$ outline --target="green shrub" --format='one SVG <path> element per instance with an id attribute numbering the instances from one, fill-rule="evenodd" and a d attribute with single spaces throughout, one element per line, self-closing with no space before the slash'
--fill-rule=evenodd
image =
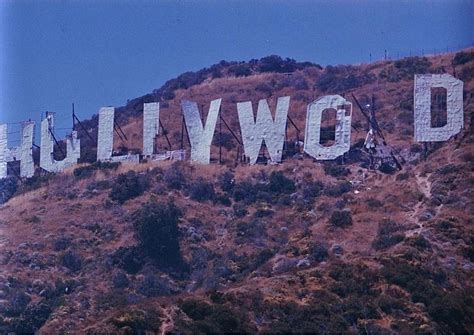
<path id="1" fill-rule="evenodd" d="M 343 228 L 352 225 L 352 219 L 351 212 L 348 210 L 344 210 L 340 211 L 336 210 L 332 214 L 329 221 L 330 225 L 334 227 Z"/>
<path id="2" fill-rule="evenodd" d="M 469 66 L 471 67 L 464 67 L 461 71 L 459 75 L 459 78 L 464 81 L 468 81 L 474 78 L 474 66 Z"/>
<path id="3" fill-rule="evenodd" d="M 328 250 L 328 246 L 326 243 L 320 242 L 316 242 L 312 244 L 311 243 L 309 250 L 309 254 L 311 259 L 317 262 L 321 262 L 325 261 L 328 257 L 329 255 Z"/>
<path id="4" fill-rule="evenodd" d="M 190 195 L 191 199 L 201 202 L 203 201 L 212 200 L 215 198 L 215 193 L 214 188 L 212 183 L 208 182 L 201 177 L 200 178 L 190 185 Z"/>
<path id="5" fill-rule="evenodd" d="M 411 294 L 413 302 L 422 302 L 426 307 L 429 314 L 439 326 L 439 331 L 443 333 L 449 332 L 460 333 L 468 333 L 473 331 L 474 317 L 474 293 L 472 288 L 467 287 L 449 292 L 440 287 L 445 283 L 446 279 L 445 275 L 441 271 L 429 270 L 420 265 L 411 264 L 403 260 L 397 258 L 393 258 L 385 261 L 381 273 L 389 283 L 398 285 L 406 290 Z"/>
<path id="6" fill-rule="evenodd" d="M 379 75 L 380 78 L 386 80 L 390 82 L 397 82 L 401 80 L 412 80 L 415 74 L 420 74 L 427 73 L 431 66 L 431 62 L 425 57 L 408 57 L 403 59 L 395 61 L 394 63 L 383 69 Z"/>
<path id="7" fill-rule="evenodd" d="M 182 164 L 179 162 L 175 162 L 166 170 L 163 177 L 163 180 L 169 189 L 176 189 L 178 190 L 182 188 L 185 184 L 185 177 L 183 171 Z"/>
<path id="8" fill-rule="evenodd" d="M 122 312 L 119 316 L 111 318 L 110 323 L 119 329 L 127 329 L 124 333 L 130 332 L 133 334 L 137 334 L 156 333 L 160 330 L 161 322 L 160 318 L 162 314 L 157 310 L 130 310 L 132 311 Z"/>
<path id="9" fill-rule="evenodd" d="M 48 185 L 49 181 L 55 178 L 56 174 L 55 173 L 45 172 L 41 172 L 41 173 L 33 176 L 23 181 L 23 182 L 18 189 L 17 192 L 20 193 L 31 191 L 37 189 L 46 185 Z"/>
<path id="10" fill-rule="evenodd" d="M 96 170 L 115 170 L 119 167 L 121 163 L 119 162 L 103 162 L 99 161 L 88 165 L 78 167 L 74 169 L 73 174 L 75 177 L 79 179 L 86 178 L 90 177 Z"/>
<path id="11" fill-rule="evenodd" d="M 188 299 L 178 304 L 178 305 L 188 316 L 192 321 L 186 323 L 187 332 L 196 333 L 246 333 L 255 332 L 256 329 L 250 325 L 244 313 L 224 305 L 212 305 L 196 299 Z"/>
<path id="12" fill-rule="evenodd" d="M 233 197 L 235 201 L 242 201 L 246 203 L 246 204 L 250 204 L 256 201 L 257 199 L 255 189 L 253 184 L 247 181 L 244 181 L 240 183 L 237 183 L 233 189 Z"/>
<path id="13" fill-rule="evenodd" d="M 296 188 L 294 182 L 290 179 L 285 176 L 281 171 L 273 171 L 270 176 L 269 180 L 269 184 L 268 187 L 271 192 L 279 194 L 285 194 L 294 192 Z"/>
<path id="14" fill-rule="evenodd" d="M 413 246 L 420 250 L 427 250 L 431 249 L 431 243 L 422 235 L 417 235 L 409 240 L 409 243 Z"/>
<path id="15" fill-rule="evenodd" d="M 233 173 L 227 170 L 224 174 L 220 175 L 218 179 L 219 185 L 222 191 L 228 193 L 232 191 L 235 185 L 235 177 Z"/>
<path id="16" fill-rule="evenodd" d="M 381 172 L 387 174 L 392 174 L 396 172 L 398 170 L 396 165 L 394 163 L 384 162 L 380 165 L 379 170 Z"/>
<path id="17" fill-rule="evenodd" d="M 258 68 L 259 72 L 270 72 L 285 73 L 294 72 L 298 66 L 295 60 L 289 58 L 283 59 L 279 56 L 275 55 L 269 55 L 271 56 L 264 57 L 260 59 Z"/>
<path id="18" fill-rule="evenodd" d="M 399 243 L 404 240 L 405 236 L 403 233 L 399 233 L 401 227 L 396 223 L 392 221 L 382 221 L 379 225 L 378 230 L 378 234 L 376 238 L 372 243 L 372 247 L 377 250 L 384 250 L 389 248 Z"/>
<path id="19" fill-rule="evenodd" d="M 145 254 L 140 248 L 136 247 L 121 247 L 115 251 L 112 255 L 112 261 L 114 265 L 125 270 L 126 272 L 131 274 L 135 274 L 139 272 L 143 266 L 145 261 L 144 258 Z"/>
<path id="20" fill-rule="evenodd" d="M 113 200 L 118 202 L 121 204 L 130 199 L 140 196 L 150 186 L 145 176 L 141 176 L 137 174 L 133 171 L 129 171 L 124 174 L 119 174 L 112 187 L 109 197 Z"/>
<path id="21" fill-rule="evenodd" d="M 14 177 L 6 177 L 8 178 L 0 179 L 0 204 L 6 203 L 16 192 L 18 187 L 18 182 L 16 178 Z"/>
<path id="22" fill-rule="evenodd" d="M 343 181 L 336 184 L 330 185 L 325 188 L 324 193 L 325 195 L 333 197 L 339 197 L 344 194 L 348 192 L 352 189 L 352 184 L 348 181 Z"/>
<path id="23" fill-rule="evenodd" d="M 366 200 L 368 201 L 366 202 L 369 207 L 374 208 L 382 207 L 383 205 L 383 203 L 379 200 L 374 198 L 370 198 Z"/>
<path id="24" fill-rule="evenodd" d="M 456 54 L 453 60 L 453 65 L 461 65 L 471 61 L 474 60 L 474 52 L 466 52 L 462 51 L 457 53 Z"/>
<path id="25" fill-rule="evenodd" d="M 264 224 L 258 219 L 254 219 L 249 222 L 240 221 L 236 223 L 236 244 L 242 244 L 250 242 L 251 240 L 258 239 L 266 237 L 266 230 Z"/>
<path id="26" fill-rule="evenodd" d="M 345 66 L 341 65 L 337 66 L 330 66 L 329 64 L 319 78 L 316 84 L 316 87 L 323 92 L 343 92 L 358 87 L 371 83 L 375 80 L 375 76 L 367 71 L 360 71 L 352 66 Z"/>
<path id="27" fill-rule="evenodd" d="M 60 260 L 61 264 L 72 271 L 75 272 L 79 271 L 82 267 L 83 261 L 82 257 L 80 255 L 73 251 L 69 250 L 62 254 L 61 253 Z"/>
<path id="28" fill-rule="evenodd" d="M 322 182 L 318 181 L 311 181 L 303 184 L 302 191 L 304 199 L 309 202 L 313 202 L 316 197 L 320 196 L 324 188 L 324 186 Z"/>
<path id="29" fill-rule="evenodd" d="M 237 64 L 230 67 L 228 71 L 229 73 L 234 75 L 237 77 L 245 77 L 251 75 L 252 73 L 250 66 L 248 64 L 242 63 L 244 64 Z"/>
<path id="30" fill-rule="evenodd" d="M 163 204 L 165 203 L 148 202 L 132 214 L 132 218 L 136 236 L 139 242 L 139 248 L 159 266 L 165 268 L 185 269 L 184 263 L 181 256 L 179 241 L 178 221 L 182 214 L 181 210 L 172 203 Z"/>
<path id="31" fill-rule="evenodd" d="M 336 304 L 334 300 L 330 301 L 326 298 L 325 300 L 319 299 L 314 299 L 307 305 L 300 305 L 294 302 L 285 301 L 278 303 L 268 303 L 263 308 L 263 312 L 265 317 L 269 323 L 263 326 L 263 333 L 286 334 L 294 333 L 313 334 L 346 333 L 349 329 L 349 324 L 344 319 L 341 314 L 339 301 Z M 331 296 L 331 299 L 337 299 L 337 297 Z"/>
<path id="32" fill-rule="evenodd" d="M 215 198 L 215 201 L 220 204 L 226 206 L 231 206 L 232 204 L 231 200 L 227 195 L 223 194 L 217 194 Z"/>
<path id="33" fill-rule="evenodd" d="M 350 170 L 346 167 L 341 165 L 327 164 L 324 165 L 324 170 L 326 174 L 331 176 L 336 177 L 346 176 L 350 174 Z"/>

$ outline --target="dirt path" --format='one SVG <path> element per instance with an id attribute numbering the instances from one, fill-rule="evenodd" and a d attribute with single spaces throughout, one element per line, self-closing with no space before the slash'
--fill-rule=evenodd
<path id="1" fill-rule="evenodd" d="M 419 227 L 411 230 L 406 231 L 406 236 L 411 237 L 420 234 L 424 229 L 424 223 L 419 219 L 421 214 L 426 210 L 426 207 L 423 200 L 417 203 L 411 212 L 408 213 L 408 221 L 419 225 Z M 418 174 L 415 175 L 415 180 L 418 188 L 425 198 L 430 199 L 431 197 L 431 182 L 427 179 L 429 179 L 429 174 L 423 177 Z"/>
<path id="2" fill-rule="evenodd" d="M 174 306 L 168 306 L 168 307 L 162 309 L 163 315 L 162 319 L 163 321 L 161 327 L 161 334 L 163 335 L 168 334 L 173 331 L 175 327 L 174 324 L 174 320 L 176 316 L 177 310 L 178 309 Z"/>

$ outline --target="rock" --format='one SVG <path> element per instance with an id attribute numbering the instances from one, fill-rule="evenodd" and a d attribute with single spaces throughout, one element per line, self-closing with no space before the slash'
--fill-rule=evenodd
<path id="1" fill-rule="evenodd" d="M 282 255 L 278 256 L 277 256 L 274 262 L 274 264 L 272 268 L 272 272 L 275 274 L 278 274 L 286 272 L 296 267 L 297 263 L 297 259 L 292 259 Z"/>
<path id="2" fill-rule="evenodd" d="M 342 246 L 336 244 L 334 245 L 333 245 L 331 249 L 333 254 L 338 256 L 343 254 L 344 252 L 343 248 L 342 247 Z"/>
<path id="3" fill-rule="evenodd" d="M 474 270 L 474 265 L 471 263 L 467 263 L 462 266 L 463 270 L 470 271 Z"/>
<path id="4" fill-rule="evenodd" d="M 310 262 L 307 258 L 302 258 L 304 259 L 301 259 L 297 262 L 296 267 L 299 268 L 305 268 L 310 267 L 311 263 Z"/>
<path id="5" fill-rule="evenodd" d="M 419 220 L 422 222 L 430 220 L 433 216 L 432 212 L 426 211 L 424 212 L 419 216 Z"/>

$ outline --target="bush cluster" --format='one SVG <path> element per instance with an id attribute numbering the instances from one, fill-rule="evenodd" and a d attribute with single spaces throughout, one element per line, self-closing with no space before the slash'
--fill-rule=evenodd
<path id="1" fill-rule="evenodd" d="M 332 213 L 329 222 L 331 226 L 339 228 L 343 228 L 352 225 L 352 219 L 351 212 L 348 210 L 343 210 L 341 211 L 337 210 Z"/>
<path id="2" fill-rule="evenodd" d="M 184 269 L 184 263 L 182 259 L 179 242 L 179 235 L 178 222 L 183 212 L 173 203 L 157 203 L 152 201 L 147 203 L 133 213 L 132 216 L 133 224 L 139 248 L 157 265 L 163 268 L 180 269 Z"/>
<path id="3" fill-rule="evenodd" d="M 474 292 L 472 288 L 466 287 L 462 289 L 451 291 L 446 291 L 441 288 L 446 284 L 446 276 L 443 271 L 437 270 L 438 271 L 430 270 L 420 265 L 412 264 L 404 260 L 397 258 L 393 258 L 385 261 L 382 270 L 382 274 L 389 283 L 398 285 L 408 291 L 411 295 L 412 302 L 420 302 L 424 304 L 428 313 L 439 326 L 438 332 L 468 333 L 474 331 Z"/>
<path id="4" fill-rule="evenodd" d="M 403 241 L 406 236 L 400 232 L 401 226 L 395 222 L 388 220 L 387 221 L 383 221 L 379 223 L 378 232 L 376 239 L 372 242 L 372 247 L 377 250 L 384 250 L 389 248 Z"/>
<path id="5" fill-rule="evenodd" d="M 324 194 L 328 196 L 335 197 L 339 197 L 344 194 L 348 192 L 352 189 L 352 185 L 350 182 L 346 181 L 341 181 L 341 182 L 331 185 L 326 186 L 324 190 Z"/>
<path id="6" fill-rule="evenodd" d="M 138 309 L 140 310 L 131 310 L 123 313 L 116 317 L 113 317 L 109 322 L 121 331 L 120 333 L 129 334 L 127 333 L 135 334 L 139 334 L 156 333 L 160 330 L 161 322 L 160 316 L 162 317 L 161 313 L 157 310 Z"/>
<path id="7" fill-rule="evenodd" d="M 140 175 L 133 171 L 129 171 L 124 174 L 120 174 L 115 181 L 109 194 L 110 199 L 116 201 L 121 204 L 128 200 L 139 196 L 144 193 L 149 186 L 148 181 L 144 175 Z"/>
<path id="8" fill-rule="evenodd" d="M 474 60 L 474 52 L 466 52 L 463 51 L 456 53 L 454 58 L 453 61 L 453 65 L 462 65 L 473 60 Z"/>
<path id="9" fill-rule="evenodd" d="M 327 164 L 324 165 L 324 170 L 326 174 L 331 176 L 336 177 L 346 176 L 350 174 L 350 170 L 346 167 L 341 165 Z"/>
<path id="10" fill-rule="evenodd" d="M 99 161 L 91 164 L 78 167 L 74 169 L 73 174 L 75 177 L 81 179 L 90 177 L 93 173 L 94 171 L 99 170 L 115 170 L 119 167 L 121 163 L 119 162 L 103 162 Z"/>
<path id="11" fill-rule="evenodd" d="M 182 164 L 181 162 L 175 162 L 164 172 L 163 179 L 168 188 L 173 189 L 180 190 L 186 184 L 186 180 L 184 174 Z"/>
<path id="12" fill-rule="evenodd" d="M 365 71 L 358 71 L 352 66 L 331 66 L 327 66 L 322 74 L 318 79 L 316 84 L 317 88 L 323 92 L 339 92 L 339 93 L 374 82 L 376 78 L 374 75 Z"/>
<path id="13" fill-rule="evenodd" d="M 7 177 L 9 178 L 0 179 L 0 204 L 6 203 L 16 192 L 18 187 L 18 183 L 16 178 L 14 177 Z"/>
<path id="14" fill-rule="evenodd" d="M 81 255 L 74 251 L 69 250 L 60 255 L 60 261 L 62 265 L 74 272 L 81 270 L 83 264 L 83 260 Z"/>
<path id="15" fill-rule="evenodd" d="M 428 73 L 429 69 L 432 65 L 430 61 L 425 57 L 419 57 L 410 57 L 395 61 L 394 63 L 383 69 L 379 75 L 380 78 L 386 80 L 390 82 L 398 82 L 401 80 L 411 80 L 415 74 L 420 73 Z"/>
<path id="16" fill-rule="evenodd" d="M 242 201 L 248 205 L 257 201 L 264 201 L 270 203 L 277 203 L 279 199 L 295 191 L 296 189 L 295 183 L 284 175 L 281 171 L 273 171 L 270 175 L 267 181 L 254 183 L 248 180 L 237 183 L 232 187 L 232 194 L 235 201 Z"/>
<path id="17" fill-rule="evenodd" d="M 327 259 L 329 255 L 328 250 L 328 246 L 326 243 L 322 242 L 316 242 L 311 244 L 309 248 L 309 252 L 310 258 L 314 261 L 318 262 L 322 262 L 326 260 Z"/>
<path id="18" fill-rule="evenodd" d="M 211 200 L 215 199 L 216 196 L 213 184 L 212 183 L 205 180 L 204 178 L 200 177 L 195 182 L 190 185 L 190 195 L 191 199 L 201 202 L 204 201 Z"/>
<path id="19" fill-rule="evenodd" d="M 212 305 L 204 301 L 193 299 L 187 299 L 178 304 L 180 308 L 191 320 L 191 322 L 185 322 L 184 326 L 189 332 L 194 333 L 251 333 L 256 331 L 256 329 L 250 325 L 244 314 L 224 305 Z"/>
<path id="20" fill-rule="evenodd" d="M 218 179 L 219 185 L 222 191 L 228 193 L 232 192 L 233 189 L 235 185 L 235 177 L 233 173 L 229 171 L 226 171 L 226 172 L 219 176 Z"/>

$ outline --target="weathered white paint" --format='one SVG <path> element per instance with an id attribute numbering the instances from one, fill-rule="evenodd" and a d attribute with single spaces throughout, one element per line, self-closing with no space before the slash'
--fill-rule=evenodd
<path id="1" fill-rule="evenodd" d="M 211 102 L 205 126 L 203 126 L 197 104 L 194 102 L 183 100 L 181 104 L 186 126 L 191 144 L 191 160 L 199 163 L 206 164 L 210 164 L 210 150 L 213 137 L 221 103 L 222 98 L 211 101 Z"/>
<path id="2" fill-rule="evenodd" d="M 144 156 L 151 156 L 154 152 L 154 147 L 155 139 L 159 132 L 159 103 L 145 103 L 143 110 L 143 152 L 142 152 Z"/>
<path id="3" fill-rule="evenodd" d="M 66 156 L 62 161 L 58 161 L 53 158 L 53 154 L 54 144 L 51 132 L 54 132 L 54 113 L 47 112 L 46 117 L 41 123 L 41 135 L 40 158 L 40 167 L 49 172 L 59 172 L 63 170 L 67 167 L 76 164 L 80 156 L 80 141 L 77 137 L 77 132 L 73 131 L 71 135 L 66 137 Z"/>
<path id="4" fill-rule="evenodd" d="M 35 121 L 26 121 L 22 123 L 21 141 L 20 152 L 20 177 L 32 177 L 34 174 L 33 148 L 33 146 Z"/>
<path id="5" fill-rule="evenodd" d="M 20 160 L 20 177 L 32 177 L 34 174 L 34 166 L 32 149 L 33 145 L 34 128 L 35 124 L 34 121 L 26 121 L 22 122 L 21 135 L 21 142 L 20 147 L 8 148 L 8 127 L 5 123 L 0 125 L 0 179 L 7 177 L 7 162 Z"/>
<path id="6" fill-rule="evenodd" d="M 415 141 L 421 142 L 444 141 L 459 133 L 463 127 L 464 122 L 463 107 L 463 82 L 448 74 L 427 74 L 425 75 L 415 75 L 414 92 L 414 125 Z M 431 88 L 440 87 L 447 89 L 447 125 L 440 127 L 431 127 Z"/>
<path id="7" fill-rule="evenodd" d="M 98 138 L 97 143 L 97 161 L 105 161 L 110 160 L 112 156 L 113 144 L 113 138 L 114 116 L 114 107 L 104 107 L 99 110 Z"/>
<path id="8" fill-rule="evenodd" d="M 0 124 L 0 178 L 4 178 L 7 177 L 7 164 L 8 148 L 7 133 L 8 129 L 7 124 Z"/>
<path id="9" fill-rule="evenodd" d="M 306 122 L 304 147 L 304 151 L 313 157 L 319 160 L 332 160 L 342 155 L 350 149 L 351 124 L 352 110 L 352 104 L 339 95 L 328 95 L 320 98 L 308 105 L 307 111 Z M 320 144 L 322 114 L 325 109 L 336 109 L 335 143 L 330 146 L 324 146 Z M 349 110 L 348 112 L 344 106 L 348 106 Z"/>
<path id="10" fill-rule="evenodd" d="M 264 140 L 271 160 L 274 162 L 281 162 L 283 148 L 285 136 L 285 131 L 289 106 L 290 97 L 287 96 L 278 98 L 276 108 L 275 119 L 273 119 L 270 109 L 265 99 L 260 100 L 258 106 L 256 120 L 255 120 L 251 102 L 250 101 L 237 104 L 238 116 L 242 134 L 242 138 L 245 156 L 249 157 L 250 164 L 255 164 L 257 160 L 259 152 Z"/>

